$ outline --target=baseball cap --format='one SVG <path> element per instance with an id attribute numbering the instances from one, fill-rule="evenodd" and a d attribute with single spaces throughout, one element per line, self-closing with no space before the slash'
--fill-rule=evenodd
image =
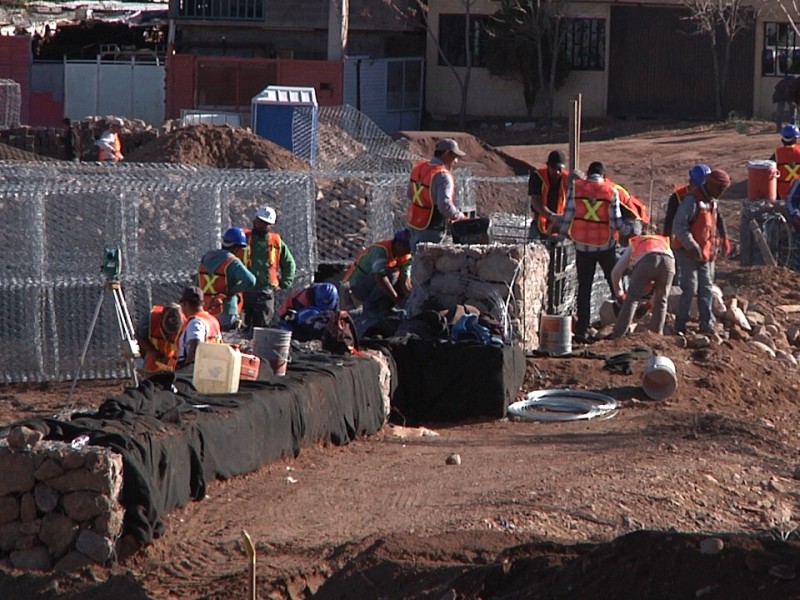
<path id="1" fill-rule="evenodd" d="M 204 300 L 204 296 L 203 292 L 199 287 L 195 286 L 189 286 L 184 289 L 179 302 L 188 302 L 193 305 L 201 305 Z"/>
<path id="2" fill-rule="evenodd" d="M 444 151 L 451 151 L 456 155 L 462 157 L 466 155 L 459 147 L 457 143 L 454 139 L 448 138 L 438 140 L 435 147 L 435 151 L 439 152 Z"/>
<path id="3" fill-rule="evenodd" d="M 566 158 L 564 152 L 558 150 L 554 150 L 549 153 L 547 160 L 547 165 L 550 166 L 562 168 L 562 169 L 566 167 Z"/>

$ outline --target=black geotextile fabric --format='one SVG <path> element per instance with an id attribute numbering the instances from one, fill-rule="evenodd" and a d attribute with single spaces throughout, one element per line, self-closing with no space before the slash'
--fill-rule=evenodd
<path id="1" fill-rule="evenodd" d="M 416 424 L 427 422 L 452 422 L 481 417 L 501 418 L 506 415 L 508 405 L 513 402 L 524 380 L 526 365 L 524 351 L 517 345 L 494 346 L 469 341 L 453 342 L 442 340 L 424 340 L 412 335 L 403 338 L 373 339 L 361 339 L 362 347 L 380 347 L 388 349 L 396 365 L 398 385 L 392 397 L 392 421 Z"/>
<path id="2" fill-rule="evenodd" d="M 74 420 L 36 419 L 24 422 L 44 433 L 47 439 L 68 442 L 83 434 L 90 435 L 90 444 L 111 448 L 123 456 L 123 483 L 121 501 L 125 508 L 124 533 L 132 533 L 141 544 L 148 544 L 163 531 L 163 515 L 193 499 L 202 499 L 211 480 L 254 471 L 264 464 L 285 456 L 297 456 L 302 448 L 318 441 L 346 444 L 357 436 L 378 432 L 384 421 L 378 363 L 366 358 L 324 355 L 295 356 L 286 376 L 265 381 L 241 381 L 238 394 L 200 395 L 194 390 L 189 379 L 171 377 L 145 381 L 106 401 L 96 413 L 75 415 Z"/>

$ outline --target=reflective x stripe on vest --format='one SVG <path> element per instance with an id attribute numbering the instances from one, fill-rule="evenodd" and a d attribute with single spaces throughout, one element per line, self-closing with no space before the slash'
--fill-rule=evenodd
<path id="1" fill-rule="evenodd" d="M 418 230 L 423 230 L 429 227 L 433 219 L 435 209 L 430 191 L 432 180 L 437 173 L 448 172 L 446 165 L 433 165 L 428 161 L 420 161 L 413 166 L 410 177 L 410 182 L 412 197 L 407 209 L 407 221 L 409 226 Z"/>
<path id="2" fill-rule="evenodd" d="M 561 174 L 559 182 L 559 194 L 556 208 L 553 212 L 560 215 L 564 213 L 568 191 L 568 177 L 569 173 L 565 168 Z M 542 182 L 542 204 L 549 207 L 547 203 L 551 184 L 549 179 L 548 168 L 544 167 L 537 170 Z M 539 215 L 537 222 L 537 226 L 541 234 L 547 234 L 550 223 L 550 219 L 543 215 Z"/>
<path id="3" fill-rule="evenodd" d="M 777 169 L 779 174 L 778 178 L 777 187 L 778 197 L 782 199 L 786 199 L 792 184 L 796 179 L 800 178 L 800 146 L 793 145 L 776 148 L 775 152 Z"/>
<path id="4" fill-rule="evenodd" d="M 213 315 L 222 313 L 223 304 L 228 295 L 227 281 L 226 272 L 228 267 L 236 257 L 231 255 L 224 259 L 211 274 L 202 262 L 198 268 L 198 284 L 204 295 L 204 309 L 208 311 Z"/>
<path id="5" fill-rule="evenodd" d="M 607 244 L 611 238 L 610 212 L 611 202 L 614 196 L 614 187 L 605 181 L 577 180 L 575 184 L 574 196 L 575 214 L 569 229 L 570 238 L 575 242 L 589 246 L 601 247 Z"/>

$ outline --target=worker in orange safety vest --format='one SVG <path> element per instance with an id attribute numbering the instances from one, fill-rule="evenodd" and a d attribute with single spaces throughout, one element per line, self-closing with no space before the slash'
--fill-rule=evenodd
<path id="1" fill-rule="evenodd" d="M 628 246 L 617 261 L 611 276 L 614 296 L 621 305 L 621 309 L 614 327 L 612 338 L 619 338 L 628 332 L 639 301 L 652 290 L 653 297 L 651 303 L 652 315 L 648 329 L 658 334 L 662 334 L 667 310 L 667 297 L 675 272 L 675 261 L 668 236 L 653 234 L 632 236 Z M 627 293 L 622 290 L 621 282 L 624 275 L 628 275 Z"/>
<path id="2" fill-rule="evenodd" d="M 199 343 L 222 343 L 222 337 L 218 319 L 203 309 L 204 295 L 201 289 L 195 285 L 184 289 L 180 301 L 181 310 L 186 317 L 186 321 L 179 336 L 177 368 L 181 368 L 194 363 L 196 351 Z"/>
<path id="3" fill-rule="evenodd" d="M 547 238 L 557 233 L 560 218 L 564 211 L 566 204 L 569 185 L 568 178 L 569 172 L 566 168 L 566 159 L 564 153 L 559 150 L 554 150 L 549 153 L 545 166 L 530 173 L 528 185 L 528 194 L 530 198 L 530 205 L 533 216 L 532 233 L 531 238 Z"/>
<path id="4" fill-rule="evenodd" d="M 800 136 L 800 130 L 795 124 L 786 124 L 781 131 L 781 139 L 782 145 L 776 148 L 770 159 L 775 161 L 778 170 L 777 193 L 778 199 L 787 199 L 791 187 L 794 182 L 800 178 L 800 146 L 798 146 L 797 141 Z"/>
<path id="5" fill-rule="evenodd" d="M 155 305 L 136 326 L 135 335 L 144 359 L 144 365 L 143 370 L 146 375 L 151 375 L 159 372 L 174 371 L 177 362 L 178 346 L 178 338 L 185 321 L 179 305 L 174 303 L 169 305 Z"/>
<path id="6" fill-rule="evenodd" d="M 98 154 L 98 160 L 101 162 L 117 162 L 123 160 L 122 145 L 120 135 L 123 124 L 122 118 L 113 118 L 109 123 L 109 128 L 101 133 L 101 134 L 94 143 L 99 147 Z"/>
<path id="7" fill-rule="evenodd" d="M 407 192 L 409 203 L 407 210 L 407 225 L 410 232 L 410 250 L 414 252 L 418 243 L 423 242 L 440 243 L 445 239 L 447 222 L 462 220 L 468 217 L 455 206 L 455 180 L 452 172 L 460 157 L 466 156 L 454 139 L 442 139 L 437 141 L 433 158 L 416 163 L 412 169 Z"/>

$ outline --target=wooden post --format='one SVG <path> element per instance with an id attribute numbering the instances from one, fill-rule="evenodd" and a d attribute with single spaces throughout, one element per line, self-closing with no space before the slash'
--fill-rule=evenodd
<path id="1" fill-rule="evenodd" d="M 569 167 L 572 172 L 579 168 L 580 160 L 580 143 L 581 121 L 581 105 L 582 99 L 581 94 L 577 94 L 575 100 L 570 101 L 571 109 L 569 119 L 570 123 L 569 134 Z"/>

